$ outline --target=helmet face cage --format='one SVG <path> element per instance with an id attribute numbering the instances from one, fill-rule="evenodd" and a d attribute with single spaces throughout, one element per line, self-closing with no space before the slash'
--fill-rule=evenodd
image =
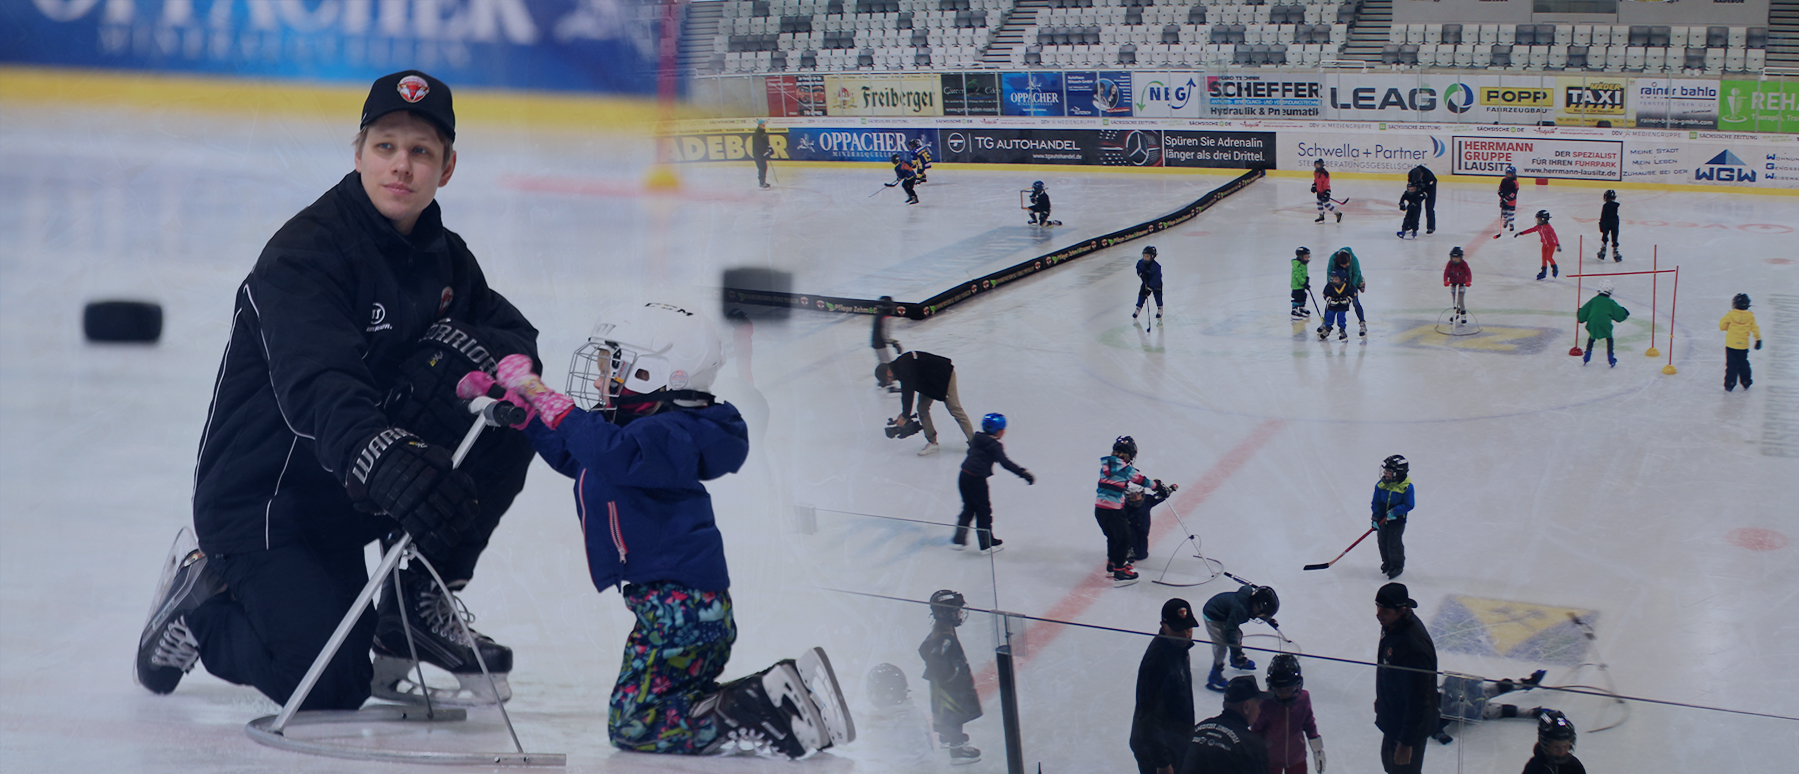
<path id="1" fill-rule="evenodd" d="M 1577 741 L 1577 733 L 1571 721 L 1560 710 L 1550 710 L 1539 716 L 1538 733 L 1538 743 L 1544 745 L 1556 741 L 1566 741 L 1570 743 L 1570 752 Z"/>
<path id="2" fill-rule="evenodd" d="M 615 408 L 626 377 L 634 368 L 638 354 L 613 342 L 590 337 L 587 343 L 577 349 L 571 361 L 566 392 L 579 403 L 585 404 L 589 410 L 609 411 Z"/>
<path id="3" fill-rule="evenodd" d="M 966 602 L 963 595 L 956 591 L 945 589 L 934 593 L 930 599 L 930 611 L 933 619 L 939 621 L 948 621 L 953 626 L 958 626 L 967 620 Z"/>

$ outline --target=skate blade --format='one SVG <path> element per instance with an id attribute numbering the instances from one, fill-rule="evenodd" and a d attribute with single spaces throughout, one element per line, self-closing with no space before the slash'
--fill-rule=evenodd
<path id="1" fill-rule="evenodd" d="M 816 704 L 810 699 L 803 678 L 792 660 L 782 662 L 762 677 L 762 687 L 769 700 L 784 713 L 788 713 L 789 726 L 795 739 L 808 753 L 828 748 L 831 743 L 829 732 Z"/>
<path id="2" fill-rule="evenodd" d="M 1114 588 L 1120 588 L 1135 584 L 1139 582 L 1139 578 L 1133 578 L 1121 580 L 1115 578 L 1113 582 Z"/>
<path id="3" fill-rule="evenodd" d="M 433 686 L 420 686 L 417 682 L 418 677 L 414 661 L 377 654 L 374 658 L 374 675 L 371 685 L 371 694 L 376 698 L 403 704 L 425 706 L 427 692 L 433 706 L 465 708 L 491 706 L 509 701 L 512 697 L 507 673 L 492 673 L 492 686 L 483 674 L 451 674 L 459 683 L 457 687 Z"/>
<path id="4" fill-rule="evenodd" d="M 829 659 L 822 647 L 815 647 L 806 651 L 795 663 L 801 677 L 823 720 L 833 746 L 847 744 L 856 738 L 854 722 Z"/>

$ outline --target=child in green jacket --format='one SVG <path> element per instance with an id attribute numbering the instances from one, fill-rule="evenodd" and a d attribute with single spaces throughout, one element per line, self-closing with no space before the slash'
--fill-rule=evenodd
<path id="1" fill-rule="evenodd" d="M 1585 323 L 1589 336 L 1583 357 L 1583 365 L 1590 361 L 1596 340 L 1604 339 L 1607 345 L 1607 357 L 1611 367 L 1615 367 L 1617 361 L 1613 353 L 1613 323 L 1625 321 L 1629 315 L 1628 311 L 1612 299 L 1613 283 L 1609 280 L 1602 280 L 1596 295 L 1577 311 L 1577 322 Z"/>
<path id="2" fill-rule="evenodd" d="M 1291 319 L 1297 321 L 1309 319 L 1310 311 L 1305 305 L 1309 288 L 1308 268 L 1310 253 L 1309 248 L 1303 246 L 1296 249 L 1296 256 L 1292 261 L 1290 282 L 1291 296 Z"/>

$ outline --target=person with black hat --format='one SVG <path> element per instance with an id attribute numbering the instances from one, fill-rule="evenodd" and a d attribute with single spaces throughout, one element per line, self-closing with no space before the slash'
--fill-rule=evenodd
<path id="1" fill-rule="evenodd" d="M 455 384 L 472 369 L 489 371 L 506 354 L 536 355 L 537 330 L 508 300 L 490 288 L 464 240 L 444 226 L 435 194 L 456 172 L 455 121 L 450 88 L 430 75 L 411 69 L 375 80 L 363 107 L 354 147 L 355 169 L 276 232 L 237 291 L 232 325 L 200 445 L 192 503 L 198 548 L 184 558 L 182 581 L 159 593 L 159 608 L 140 638 L 137 680 L 155 693 L 169 693 L 197 662 L 228 682 L 253 686 L 279 704 L 287 701 L 367 581 L 363 547 L 407 532 L 452 590 L 467 583 L 494 527 L 523 485 L 532 454 L 528 441 L 515 433 L 486 433 L 459 470 L 450 455 L 473 421 L 455 394 Z M 311 690 L 300 709 L 356 709 L 376 690 L 396 691 L 411 658 L 401 608 L 422 657 L 462 678 L 463 688 L 435 698 L 464 703 L 500 701 L 510 697 L 511 650 L 457 624 L 467 614 L 415 562 L 381 600 L 379 616 L 361 618 Z M 481 676 L 476 650 L 496 677 L 497 691 Z"/>
<path id="2" fill-rule="evenodd" d="M 1199 626 L 1189 603 L 1182 598 L 1171 598 L 1163 604 L 1159 634 L 1151 640 L 1141 661 L 1137 677 L 1135 703 L 1129 743 L 1141 774 L 1170 774 L 1180 758 L 1195 722 L 1190 657 L 1193 630 Z"/>
<path id="3" fill-rule="evenodd" d="M 1202 722 L 1193 729 L 1180 769 L 1181 774 L 1266 774 L 1269 770 L 1266 742 L 1249 728 L 1259 718 L 1262 702 L 1268 695 L 1261 691 L 1253 674 L 1232 678 L 1224 692 L 1223 712 Z"/>
<path id="4" fill-rule="evenodd" d="M 751 138 L 751 156 L 757 169 L 759 187 L 763 189 L 772 188 L 767 181 L 768 160 L 774 156 L 766 127 L 766 119 L 759 119 Z"/>
<path id="5" fill-rule="evenodd" d="M 1428 631 L 1412 610 L 1418 606 L 1403 583 L 1389 582 L 1380 588 L 1375 598 L 1377 619 L 1381 624 L 1382 632 L 1377 651 L 1375 723 L 1383 735 L 1380 751 L 1383 770 L 1388 774 L 1416 774 L 1422 770 L 1424 742 L 1437 727 L 1436 652 Z"/>

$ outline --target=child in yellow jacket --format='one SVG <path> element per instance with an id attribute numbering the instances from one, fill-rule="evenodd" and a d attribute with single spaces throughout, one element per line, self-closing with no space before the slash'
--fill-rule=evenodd
<path id="1" fill-rule="evenodd" d="M 1726 391 L 1732 391 L 1739 380 L 1746 391 L 1752 383 L 1750 364 L 1748 358 L 1749 340 L 1752 333 L 1755 339 L 1754 349 L 1760 350 L 1761 346 L 1761 335 L 1753 314 L 1749 312 L 1750 300 L 1747 294 L 1739 293 L 1733 298 L 1732 309 L 1724 315 L 1719 324 L 1720 331 L 1726 331 L 1726 369 L 1724 384 Z"/>

